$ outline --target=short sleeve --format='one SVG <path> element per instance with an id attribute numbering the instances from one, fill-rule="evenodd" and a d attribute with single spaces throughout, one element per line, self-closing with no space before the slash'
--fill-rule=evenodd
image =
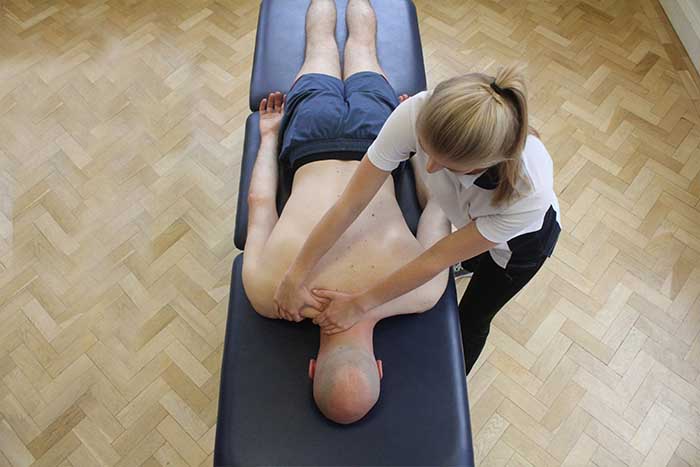
<path id="1" fill-rule="evenodd" d="M 538 223 L 540 228 L 546 211 L 546 210 L 536 209 L 519 212 L 509 212 L 479 217 L 475 220 L 477 229 L 482 236 L 491 242 L 499 244 L 505 243 L 519 235 L 528 232 L 538 230 Z"/>
<path id="2" fill-rule="evenodd" d="M 368 158 L 373 165 L 383 171 L 391 171 L 397 168 L 401 162 L 407 160 L 412 152 L 416 152 L 415 119 L 415 107 L 419 100 L 417 95 L 406 100 L 396 108 L 385 122 L 379 134 L 367 151 Z"/>

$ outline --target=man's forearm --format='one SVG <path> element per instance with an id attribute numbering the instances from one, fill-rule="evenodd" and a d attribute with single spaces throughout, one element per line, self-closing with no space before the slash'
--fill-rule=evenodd
<path id="1" fill-rule="evenodd" d="M 251 178 L 249 189 L 249 198 L 256 199 L 273 199 L 276 197 L 278 173 L 278 138 L 276 134 L 262 134 L 260 145 Z"/>

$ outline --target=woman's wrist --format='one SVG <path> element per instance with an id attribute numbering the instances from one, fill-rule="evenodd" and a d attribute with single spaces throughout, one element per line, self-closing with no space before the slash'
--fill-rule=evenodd
<path id="1" fill-rule="evenodd" d="M 296 285 L 302 285 L 306 277 L 306 274 L 302 266 L 294 263 L 289 268 L 285 274 L 284 280 L 292 283 Z"/>

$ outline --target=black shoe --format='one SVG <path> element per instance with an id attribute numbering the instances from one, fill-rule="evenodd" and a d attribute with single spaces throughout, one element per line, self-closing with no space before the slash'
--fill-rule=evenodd
<path id="1" fill-rule="evenodd" d="M 461 263 L 456 263 L 453 267 L 452 266 L 455 279 L 457 279 L 461 277 L 470 277 L 473 275 L 473 271 L 464 268 Z"/>

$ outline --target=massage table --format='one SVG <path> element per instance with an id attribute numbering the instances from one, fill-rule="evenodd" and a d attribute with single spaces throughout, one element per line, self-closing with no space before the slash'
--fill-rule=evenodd
<path id="1" fill-rule="evenodd" d="M 308 320 L 298 323 L 267 319 L 255 313 L 245 294 L 242 282 L 242 254 L 234 259 L 222 365 L 214 463 L 216 467 L 272 465 L 299 466 L 474 466 L 468 403 L 455 286 L 451 276 L 443 296 L 434 308 L 422 314 L 398 316 L 381 321 L 374 330 L 375 355 L 385 363 L 380 399 L 366 417 L 352 425 L 339 425 L 325 418 L 316 407 L 307 370 L 310 358 L 316 358 L 319 345 L 319 328 Z M 272 91 L 287 92 L 303 61 L 305 12 L 309 0 L 263 0 L 260 9 L 250 93 L 251 114 L 246 123 L 234 241 L 238 249 L 244 249 L 247 231 L 247 193 L 259 143 L 257 106 L 260 100 Z M 378 53 L 380 62 L 397 94 L 414 94 L 427 87 L 415 8 L 411 0 L 374 0 L 378 22 Z M 393 173 L 397 199 L 410 229 L 415 233 L 420 213 L 410 163 Z M 345 14 L 346 0 L 337 0 L 338 12 L 337 36 L 341 57 L 346 35 Z M 290 184 L 282 175 L 277 202 L 280 213 L 289 194 Z"/>

